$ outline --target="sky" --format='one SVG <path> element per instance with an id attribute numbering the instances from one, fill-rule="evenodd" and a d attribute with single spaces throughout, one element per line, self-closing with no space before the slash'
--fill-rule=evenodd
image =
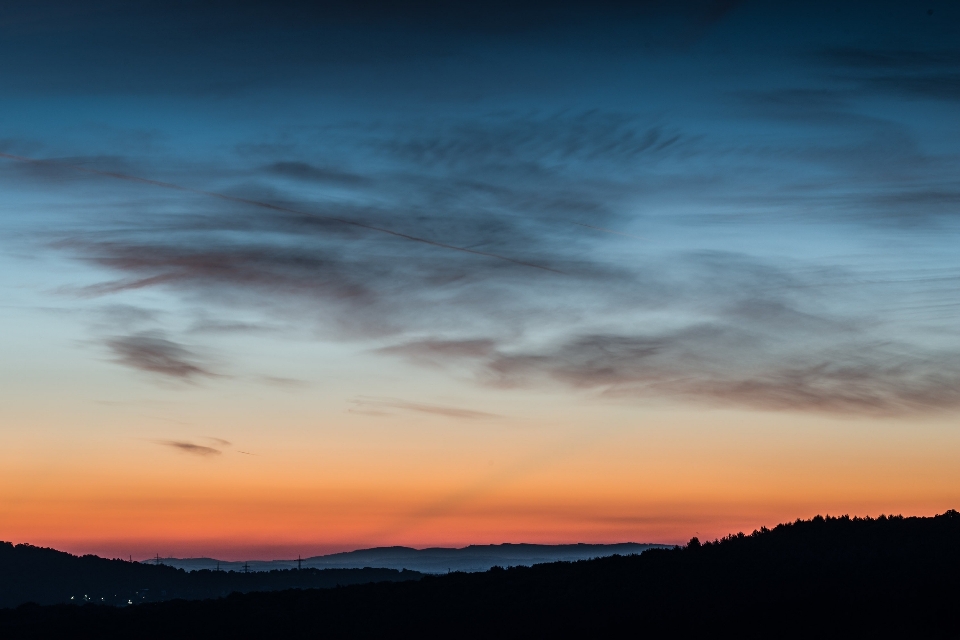
<path id="1" fill-rule="evenodd" d="M 960 5 L 952 2 L 498 2 L 147 2 L 0 1 L 0 539 L 108 556 L 211 556 L 227 559 L 271 559 L 389 545 L 422 547 L 513 542 L 679 542 L 716 537 L 820 514 L 934 514 L 960 505 Z"/>

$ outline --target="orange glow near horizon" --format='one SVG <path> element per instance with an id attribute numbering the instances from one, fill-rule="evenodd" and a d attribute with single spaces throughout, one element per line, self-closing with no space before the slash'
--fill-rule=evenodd
<path id="1" fill-rule="evenodd" d="M 377 546 L 460 546 L 509 542 L 548 543 L 683 542 L 695 534 L 703 540 L 820 514 L 878 515 L 885 512 L 929 516 L 960 504 L 960 469 L 954 464 L 960 440 L 946 424 L 932 423 L 911 433 L 890 422 L 777 416 L 777 428 L 770 428 L 771 415 L 743 412 L 649 411 L 641 423 L 624 409 L 608 411 L 604 430 L 584 430 L 550 420 L 529 420 L 521 426 L 467 427 L 440 419 L 378 419 L 348 415 L 321 447 L 306 441 L 290 448 L 262 441 L 256 455 L 239 454 L 235 443 L 216 455 L 195 455 L 146 439 L 128 439 L 103 450 L 82 443 L 49 449 L 46 461 L 2 455 L 0 528 L 3 539 L 110 557 L 209 556 L 227 560 L 293 558 Z"/>

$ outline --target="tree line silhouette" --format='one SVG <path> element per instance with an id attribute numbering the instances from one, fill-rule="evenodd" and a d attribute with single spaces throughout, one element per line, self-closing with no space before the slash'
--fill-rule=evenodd
<path id="1" fill-rule="evenodd" d="M 76 556 L 52 549 L 23 544 L 14 545 L 8 542 L 0 542 L 0 607 L 11 607 L 30 602 L 40 604 L 83 604 L 92 603 L 117 606 L 176 599 L 199 599 L 221 597 L 236 592 L 266 591 L 296 588 L 327 588 L 360 583 L 418 579 L 423 576 L 416 571 L 372 568 L 358 569 L 293 569 L 258 572 L 246 572 L 202 570 L 189 572 L 160 564 L 133 562 L 117 559 L 107 559 L 92 555 Z"/>
<path id="2" fill-rule="evenodd" d="M 403 635 L 459 637 L 631 636 L 706 637 L 735 634 L 741 637 L 958 637 L 960 630 L 956 613 L 960 584 L 960 512 L 950 511 L 931 518 L 887 516 L 877 518 L 819 517 L 703 543 L 694 538 L 684 547 L 650 550 L 639 555 L 491 570 L 483 573 L 425 576 L 418 581 L 384 582 L 329 589 L 305 589 L 239 594 L 205 601 L 171 601 L 120 608 L 95 605 L 24 606 L 0 612 L 0 636 L 12 638 L 62 635 L 77 638 L 142 637 L 254 638 L 385 637 Z"/>

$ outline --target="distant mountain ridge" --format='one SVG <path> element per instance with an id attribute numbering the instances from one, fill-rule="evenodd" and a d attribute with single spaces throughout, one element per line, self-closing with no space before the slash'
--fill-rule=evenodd
<path id="1" fill-rule="evenodd" d="M 610 544 L 571 544 L 549 545 L 521 543 L 511 544 L 472 545 L 461 548 L 436 547 L 421 549 L 399 546 L 371 548 L 305 558 L 300 561 L 302 568 L 341 569 L 383 568 L 437 574 L 453 571 L 472 572 L 486 571 L 494 567 L 529 566 L 548 562 L 585 560 L 616 555 L 634 555 L 653 548 L 667 548 L 667 544 L 631 543 Z M 159 558 L 160 563 L 187 571 L 222 569 L 220 570 L 242 570 L 245 564 L 253 571 L 265 571 L 298 568 L 298 560 L 230 562 L 209 558 Z"/>

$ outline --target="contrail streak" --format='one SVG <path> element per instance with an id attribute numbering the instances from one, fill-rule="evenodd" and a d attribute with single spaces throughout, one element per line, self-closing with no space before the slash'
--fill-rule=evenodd
<path id="1" fill-rule="evenodd" d="M 81 172 L 185 192 L 292 214 L 313 219 L 318 219 L 356 227 L 440 248 L 481 256 L 553 273 L 564 274 L 560 270 L 511 258 L 497 254 L 470 249 L 411 235 L 377 226 L 342 218 L 320 214 L 310 213 L 275 204 L 225 194 L 187 187 L 172 183 L 119 173 L 100 170 L 52 160 L 44 160 L 4 153 L 0 153 L 0 158 L 31 164 L 56 164 Z"/>

